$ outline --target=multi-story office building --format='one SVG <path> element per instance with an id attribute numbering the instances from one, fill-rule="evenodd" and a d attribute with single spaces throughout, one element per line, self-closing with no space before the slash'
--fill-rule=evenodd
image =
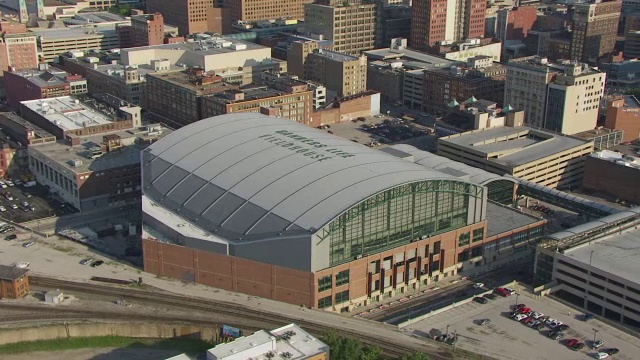
<path id="1" fill-rule="evenodd" d="M 412 16 L 410 45 L 415 49 L 426 50 L 430 47 L 439 43 L 444 44 L 450 41 L 457 41 L 474 38 L 480 38 L 484 36 L 485 26 L 485 13 L 487 2 L 480 0 L 447 0 L 443 1 L 433 0 L 414 0 L 412 4 Z"/>
<path id="2" fill-rule="evenodd" d="M 496 28 L 496 38 L 504 44 L 507 40 L 523 40 L 527 37 L 529 32 L 533 27 L 538 17 L 538 12 L 536 7 L 532 6 L 524 6 L 518 7 L 501 9 L 497 11 Z"/>
<path id="3" fill-rule="evenodd" d="M 402 4 L 394 4 L 379 7 L 379 32 L 376 38 L 376 48 L 388 47 L 393 41 L 393 40 L 398 38 L 409 39 L 411 32 L 411 6 Z"/>
<path id="4" fill-rule="evenodd" d="M 500 104 L 504 96 L 505 76 L 506 70 L 504 65 L 493 62 L 491 58 L 486 56 L 478 56 L 470 59 L 465 63 L 457 63 L 445 68 L 433 68 L 424 70 L 423 92 L 423 109 L 438 113 L 443 113 L 451 103 L 461 102 L 472 97 L 489 100 Z"/>
<path id="5" fill-rule="evenodd" d="M 363 92 L 367 89 L 367 57 L 363 55 L 357 57 L 333 51 L 319 50 L 309 54 L 305 65 L 307 77 L 310 80 L 319 82 L 326 86 L 327 90 L 333 92 L 340 97 L 354 95 Z"/>
<path id="6" fill-rule="evenodd" d="M 522 126 L 516 122 L 507 126 L 499 126 L 452 135 L 438 139 L 438 155 L 498 174 L 508 174 L 530 182 L 553 188 L 567 188 L 581 186 L 586 157 L 593 152 L 593 142 L 568 136 L 563 136 Z"/>
<path id="7" fill-rule="evenodd" d="M 288 120 L 255 113 L 218 115 L 183 127 L 150 146 L 142 153 L 143 253 L 145 272 L 182 279 L 186 277 L 202 284 L 304 306 L 344 312 L 374 301 L 422 287 L 457 273 L 474 274 L 499 253 L 525 249 L 541 235 L 544 221 L 492 202 L 492 188 L 513 197 L 513 180 L 476 169 L 477 177 L 463 171 L 437 170 L 427 155 L 410 146 L 388 151 L 379 151 Z"/>
<path id="8" fill-rule="evenodd" d="M 175 65 L 181 67 L 198 67 L 207 72 L 213 71 L 227 82 L 237 84 L 249 84 L 259 79 L 259 75 L 265 71 L 281 71 L 286 72 L 286 61 L 271 58 L 271 49 L 254 43 L 236 39 L 214 37 L 206 36 L 197 41 L 133 48 L 121 50 L 121 63 L 128 66 L 145 65 L 151 65 L 152 61 L 167 60 L 168 66 Z"/>
<path id="9" fill-rule="evenodd" d="M 71 51 L 80 51 L 107 50 L 119 48 L 120 46 L 119 36 L 116 30 L 116 24 L 98 25 L 83 27 L 44 29 L 46 28 L 35 28 L 31 30 L 37 37 L 39 61 L 43 62 L 51 62 L 58 56 Z"/>
<path id="10" fill-rule="evenodd" d="M 624 87 L 631 88 L 640 87 L 640 69 L 640 61 L 633 59 L 635 60 L 627 60 L 620 62 L 602 63 L 600 69 L 606 72 L 607 78 L 607 85 L 610 86 Z"/>
<path id="11" fill-rule="evenodd" d="M 609 129 L 623 130 L 623 142 L 629 142 L 634 141 L 640 138 L 640 102 L 635 96 L 629 95 L 625 95 L 611 101 L 608 104 L 606 112 L 605 127 Z"/>
<path id="12" fill-rule="evenodd" d="M 554 295 L 582 309 L 586 312 L 629 326 L 635 329 L 640 328 L 640 283 L 636 275 L 640 269 L 640 251 L 638 244 L 640 217 L 640 208 L 636 207 L 543 237 L 536 251 L 535 274 L 536 285 L 544 285 L 547 289 L 551 288 Z"/>
<path id="13" fill-rule="evenodd" d="M 592 191 L 609 196 L 627 204 L 636 204 L 640 203 L 640 190 L 637 185 L 637 179 L 640 178 L 640 158 L 632 151 L 625 151 L 624 147 L 620 147 L 624 152 L 608 150 L 602 150 L 594 153 L 586 159 L 583 183 L 583 188 Z"/>
<path id="14" fill-rule="evenodd" d="M 154 14 L 145 14 L 132 16 L 129 24 L 118 24 L 116 27 L 119 37 L 120 45 L 121 48 L 135 47 L 164 44 L 165 32 L 164 18 L 159 12 Z"/>
<path id="15" fill-rule="evenodd" d="M 289 79 L 279 79 L 273 87 L 265 86 L 247 86 L 237 90 L 228 90 L 216 95 L 201 97 L 201 110 L 203 118 L 231 113 L 256 112 L 286 118 L 307 125 L 311 125 L 311 113 L 313 109 L 313 93 L 305 82 Z"/>
<path id="16" fill-rule="evenodd" d="M 333 50 L 351 55 L 358 56 L 364 51 L 373 49 L 376 43 L 377 29 L 377 3 L 364 3 L 360 4 L 338 5 L 305 4 L 305 31 L 315 34 L 323 35 L 325 39 L 333 40 Z"/>
<path id="17" fill-rule="evenodd" d="M 146 75 L 147 89 L 146 103 L 148 112 L 147 116 L 155 122 L 162 122 L 174 128 L 179 128 L 197 121 L 203 119 L 200 97 L 238 89 L 238 86 L 225 82 L 223 78 L 198 68 L 190 68 L 182 71 L 168 71 L 161 73 L 154 73 Z"/>
<path id="18" fill-rule="evenodd" d="M 71 75 L 63 71 L 56 69 L 49 69 L 46 64 L 41 64 L 39 69 L 24 70 L 12 72 L 5 72 L 4 79 L 5 88 L 10 89 L 7 92 L 7 104 L 16 109 L 20 106 L 21 101 L 50 98 L 62 96 L 75 95 L 87 93 L 87 80 L 78 75 Z"/>
<path id="19" fill-rule="evenodd" d="M 599 58 L 613 51 L 615 45 L 622 4 L 621 0 L 592 0 L 588 3 L 578 3 L 574 4 L 573 17 L 573 27 L 571 45 L 571 59 L 592 64 L 598 64 Z"/>
<path id="20" fill-rule="evenodd" d="M 187 1 L 165 0 L 146 0 L 146 8 L 148 13 L 158 13 L 162 14 L 166 23 L 177 26 L 179 30 L 180 35 L 185 36 L 194 33 L 202 33 L 210 30 L 208 20 L 210 14 L 214 7 L 214 0 L 191 0 Z"/>
<path id="21" fill-rule="evenodd" d="M 37 68 L 38 62 L 38 57 L 36 37 L 33 33 L 28 32 L 25 25 L 12 21 L 2 19 L 0 22 L 0 71 L 7 71 Z"/>
<path id="22" fill-rule="evenodd" d="M 170 130 L 158 124 L 135 127 L 131 129 L 78 137 L 72 143 L 60 141 L 28 146 L 30 172 L 35 175 L 37 182 L 48 187 L 56 196 L 82 212 L 139 201 L 140 195 L 140 152 L 150 144 L 168 134 Z"/>
<path id="23" fill-rule="evenodd" d="M 286 53 L 287 65 L 287 69 L 289 73 L 302 78 L 308 78 L 308 74 L 304 73 L 307 69 L 306 65 L 305 65 L 309 55 L 315 51 L 322 49 L 321 41 L 310 39 L 308 40 L 297 40 L 293 41 L 288 45 Z"/>
<path id="24" fill-rule="evenodd" d="M 533 57 L 511 59 L 507 64 L 507 74 L 504 98 L 504 104 L 525 111 L 527 125 L 537 128 L 543 128 L 558 132 L 571 134 L 593 129 L 597 122 L 599 103 L 604 93 L 605 74 L 586 65 L 569 61 L 557 62 L 550 62 L 547 58 Z"/>
<path id="25" fill-rule="evenodd" d="M 238 0 L 225 2 L 224 7 L 228 9 L 228 15 L 234 24 L 238 21 L 249 22 L 247 23 L 264 20 L 286 19 L 297 20 L 305 20 L 305 12 L 304 8 L 305 4 L 313 3 L 313 0 L 289 0 L 285 2 L 270 0 L 266 1 L 254 0 Z"/>
<path id="26" fill-rule="evenodd" d="M 141 109 L 131 104 L 120 105 L 123 101 L 107 95 L 94 98 L 87 98 L 82 101 L 78 98 L 67 96 L 45 99 L 25 101 L 21 102 L 20 114 L 23 118 L 50 133 L 60 140 L 71 142 L 80 137 L 115 131 L 125 130 L 141 126 Z"/>
<path id="27" fill-rule="evenodd" d="M 632 30 L 625 36 L 624 47 L 624 57 L 627 59 L 636 59 L 640 58 L 640 30 Z"/>

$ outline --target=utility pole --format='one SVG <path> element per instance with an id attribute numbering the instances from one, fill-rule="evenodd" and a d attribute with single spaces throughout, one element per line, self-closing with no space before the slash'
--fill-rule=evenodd
<path id="1" fill-rule="evenodd" d="M 595 346 L 595 344 L 597 337 L 597 333 L 600 331 L 598 330 L 594 328 L 593 327 L 594 335 L 593 343 Z"/>
<path id="2" fill-rule="evenodd" d="M 457 341 L 457 330 L 454 330 L 454 335 L 453 346 L 453 350 L 455 353 Z"/>
<path id="3" fill-rule="evenodd" d="M 448 338 L 449 330 L 449 326 L 451 325 L 447 325 L 446 328 L 446 335 Z"/>

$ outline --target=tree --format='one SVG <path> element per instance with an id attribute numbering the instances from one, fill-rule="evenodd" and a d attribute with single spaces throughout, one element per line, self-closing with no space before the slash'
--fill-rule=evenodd
<path id="1" fill-rule="evenodd" d="M 332 360 L 382 360 L 382 355 L 380 349 L 376 347 L 370 347 L 362 344 L 360 340 L 342 337 L 336 331 L 332 330 L 325 333 L 322 340 L 330 347 L 330 356 Z"/>
<path id="2" fill-rule="evenodd" d="M 429 360 L 429 357 L 426 355 L 422 353 L 415 353 L 411 355 L 406 355 L 401 358 L 401 360 Z"/>

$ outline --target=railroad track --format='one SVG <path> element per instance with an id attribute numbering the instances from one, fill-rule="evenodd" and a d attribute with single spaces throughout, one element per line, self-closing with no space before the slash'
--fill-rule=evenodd
<path id="1" fill-rule="evenodd" d="M 488 358 L 458 350 L 455 354 L 451 352 L 450 347 L 439 343 L 428 341 L 406 345 L 398 344 L 390 339 L 385 339 L 379 336 L 351 330 L 341 325 L 337 315 L 333 324 L 326 324 L 292 316 L 287 316 L 271 312 L 258 310 L 239 304 L 166 293 L 150 292 L 128 287 L 86 283 L 80 283 L 57 279 L 34 276 L 30 276 L 31 285 L 47 288 L 66 290 L 74 292 L 99 295 L 139 302 L 147 305 L 152 304 L 161 306 L 195 310 L 229 316 L 236 319 L 241 325 L 248 324 L 258 328 L 262 326 L 280 326 L 290 323 L 297 323 L 315 336 L 320 336 L 328 330 L 337 330 L 344 336 L 359 339 L 365 344 L 379 347 L 387 357 L 397 358 L 415 352 L 424 352 L 434 359 L 448 360 L 453 359 L 488 359 Z M 363 320 L 363 330 L 370 330 L 371 324 L 367 324 Z M 386 327 L 398 331 L 395 327 Z"/>

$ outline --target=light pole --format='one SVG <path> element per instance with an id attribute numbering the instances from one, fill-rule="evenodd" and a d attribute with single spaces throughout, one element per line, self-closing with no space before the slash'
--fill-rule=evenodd
<path id="1" fill-rule="evenodd" d="M 517 309 L 519 294 L 520 293 L 516 293 L 515 304 L 514 310 L 516 310 Z"/>
<path id="2" fill-rule="evenodd" d="M 449 330 L 449 326 L 451 325 L 447 325 L 446 328 L 446 336 L 448 337 Z"/>
<path id="3" fill-rule="evenodd" d="M 595 344 L 597 337 L 597 333 L 600 331 L 594 328 L 593 329 L 594 333 L 594 338 L 593 343 L 595 346 Z"/>

